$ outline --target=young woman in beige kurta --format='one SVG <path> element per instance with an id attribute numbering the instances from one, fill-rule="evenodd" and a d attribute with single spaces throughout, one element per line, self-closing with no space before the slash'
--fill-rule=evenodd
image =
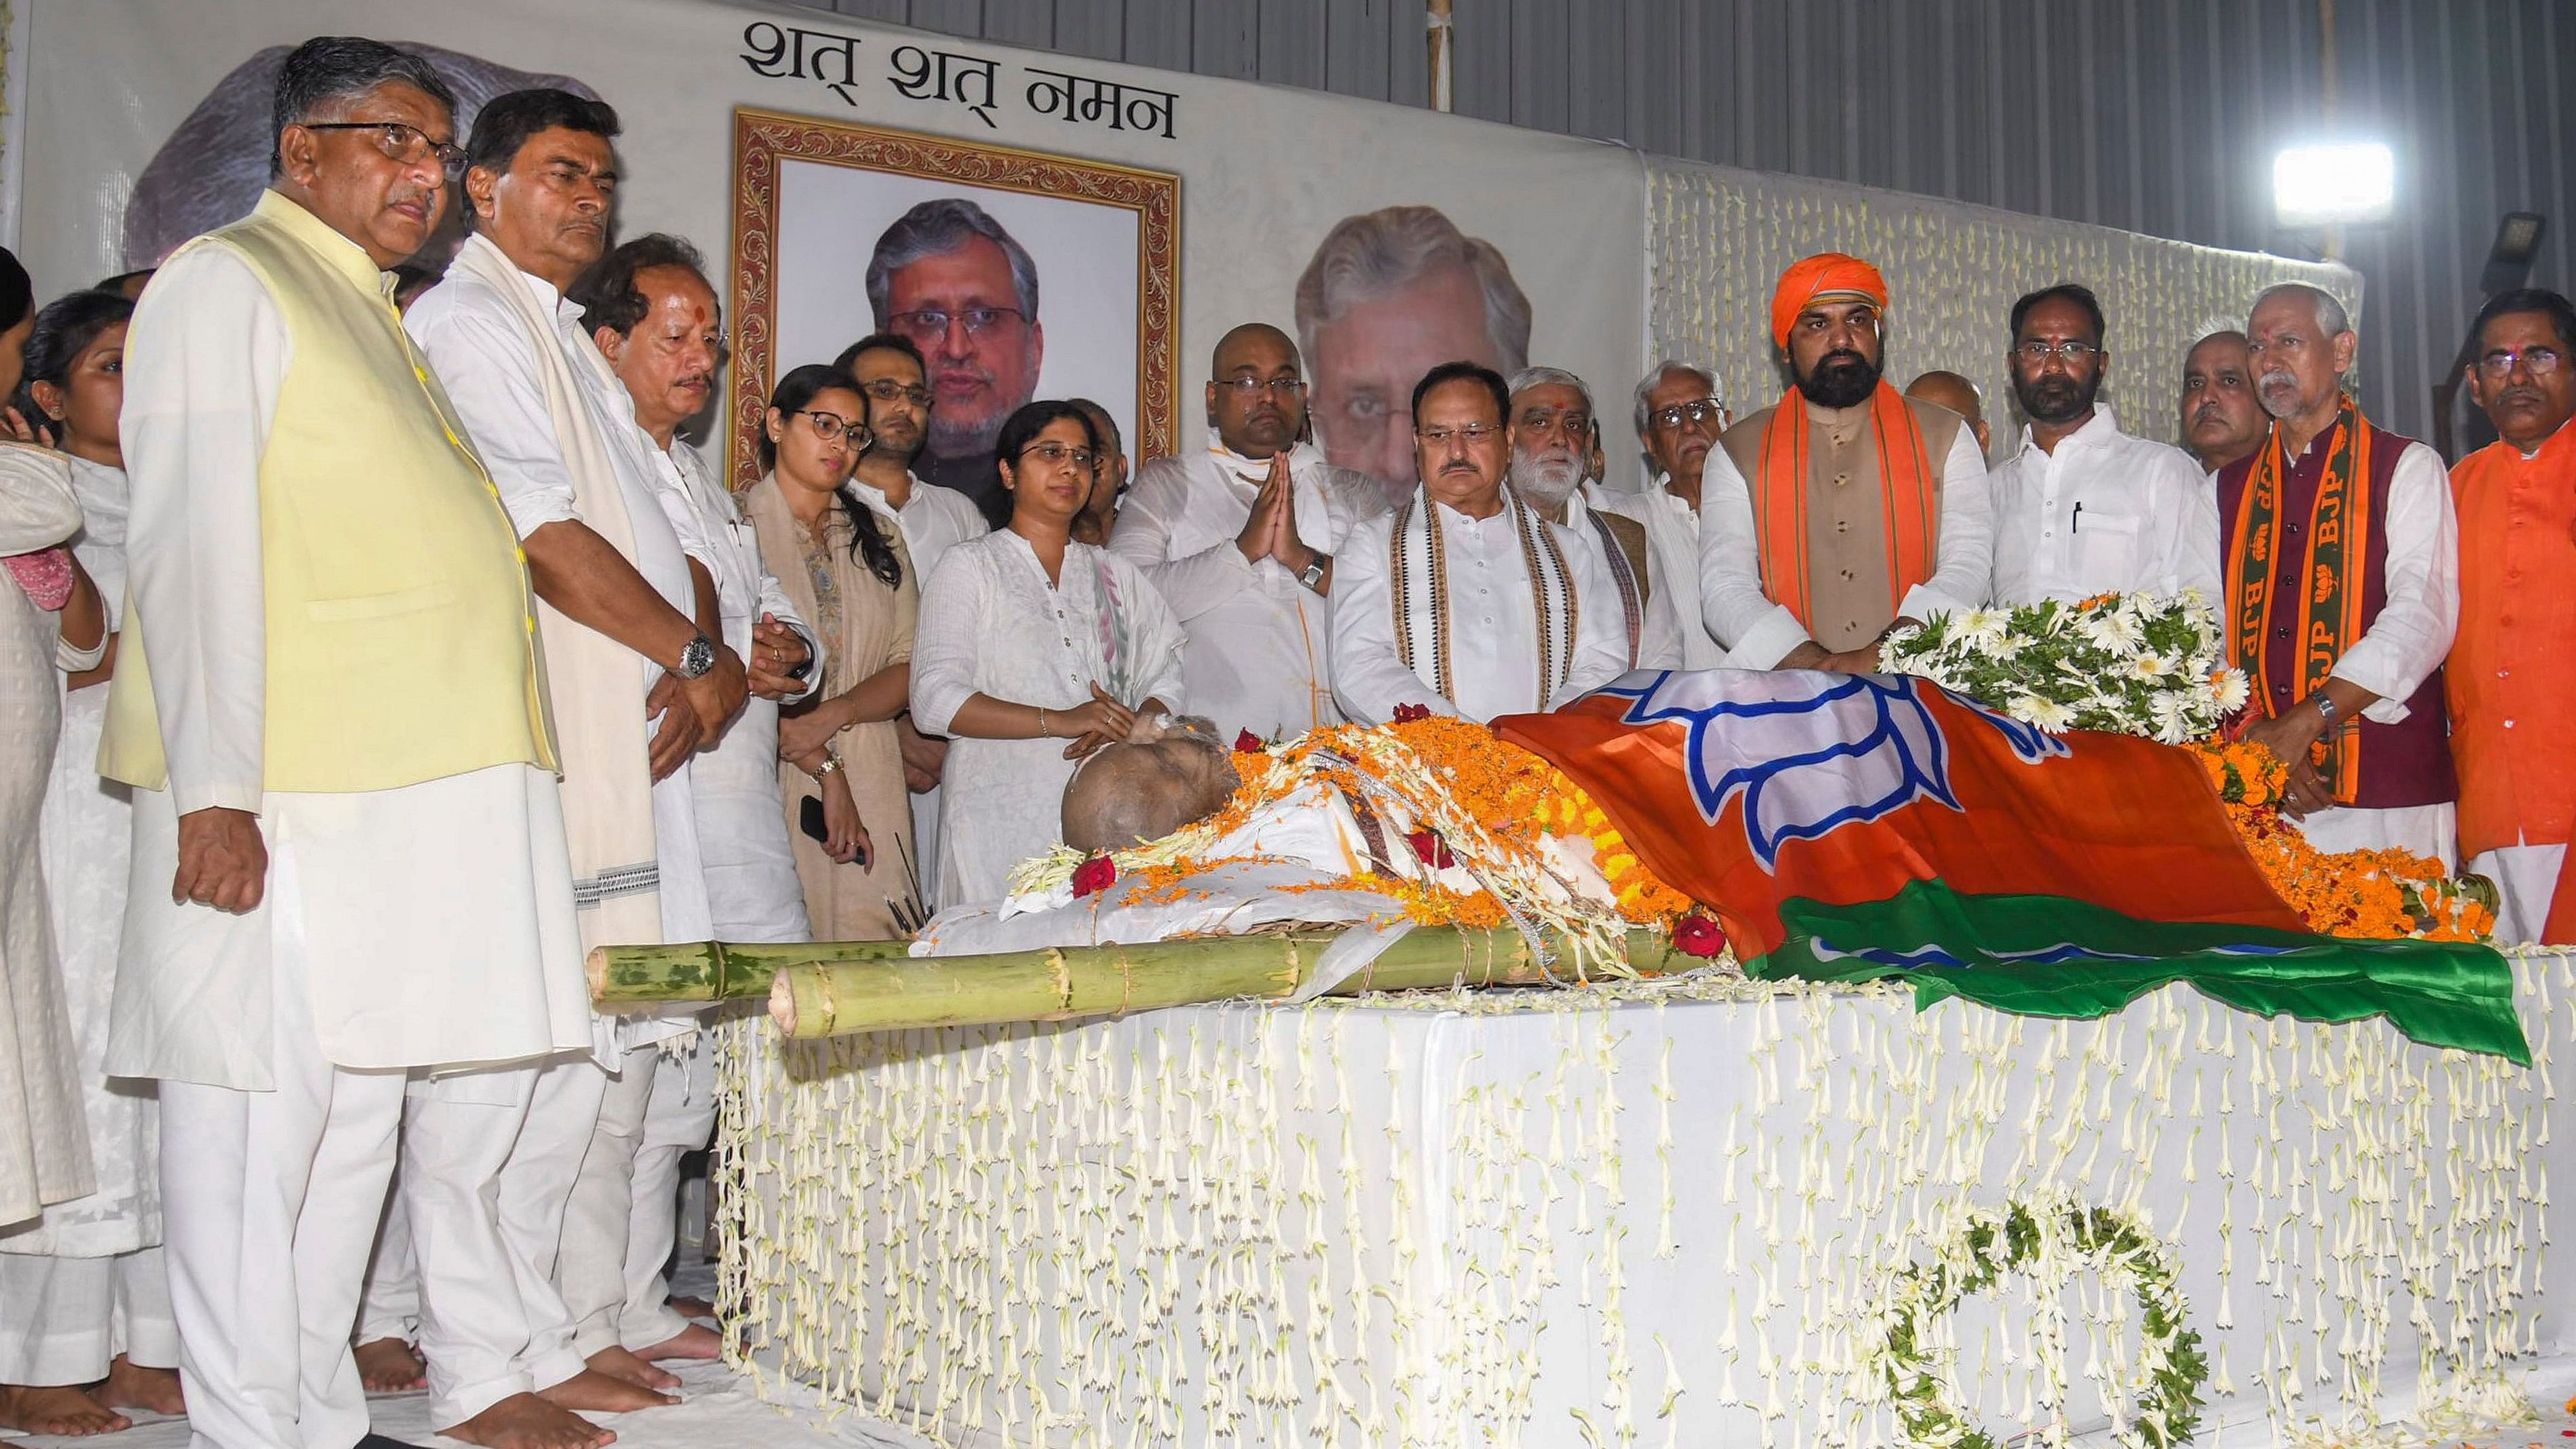
<path id="1" fill-rule="evenodd" d="M 907 704 L 919 586 L 898 525 L 873 513 L 844 486 L 867 442 L 865 402 L 837 372 L 809 365 L 783 376 L 773 395 L 762 451 L 771 472 L 743 495 L 742 508 L 756 531 L 764 561 L 823 643 L 825 679 L 814 703 L 781 719 L 780 738 L 782 800 L 815 940 L 893 939 L 918 922 L 919 896 L 905 777 L 893 720 Z M 819 843 L 800 827 L 806 799 L 822 799 L 829 840 Z"/>

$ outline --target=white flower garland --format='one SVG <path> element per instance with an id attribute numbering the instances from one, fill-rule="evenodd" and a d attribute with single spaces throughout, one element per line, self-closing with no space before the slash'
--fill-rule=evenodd
<path id="1" fill-rule="evenodd" d="M 1866 1379 L 1882 1384 L 1893 1403 L 1905 1445 L 1955 1449 L 1996 1449 L 1996 1440 L 1973 1426 L 1951 1392 L 1948 1371 L 1955 1353 L 1934 1344 L 1932 1322 L 1953 1312 L 1966 1294 L 1992 1290 L 2005 1273 L 2020 1272 L 2045 1292 L 2059 1292 L 2077 1274 L 2093 1271 L 2115 1290 L 2126 1284 L 2141 1308 L 2141 1348 L 2127 1379 L 2138 1409 L 2116 1434 L 2121 1445 L 2166 1449 L 2190 1439 L 2208 1372 L 2198 1334 L 2185 1325 L 2186 1305 L 2178 1287 L 2179 1270 L 2169 1249 L 2138 1219 L 2109 1208 L 2085 1205 L 2069 1193 L 2032 1203 L 2015 1201 L 1996 1209 L 1969 1209 L 1929 1263 L 1916 1263 L 1898 1272 L 1867 1343 Z"/>
<path id="2" fill-rule="evenodd" d="M 2178 745 L 2206 737 L 2247 701 L 2246 676 L 2225 662 L 2217 619 L 2196 589 L 2170 599 L 2141 594 L 2110 595 L 2076 604 L 2053 602 L 1936 616 L 1890 635 L 1882 652 L 1885 669 L 1922 676 L 2052 733 L 2073 729 L 2116 731 Z"/>

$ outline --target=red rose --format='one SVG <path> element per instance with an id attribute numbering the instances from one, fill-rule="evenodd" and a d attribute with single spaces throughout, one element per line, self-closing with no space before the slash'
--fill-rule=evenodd
<path id="1" fill-rule="evenodd" d="M 1402 724 L 1423 721 L 1430 718 L 1432 712 L 1426 704 L 1400 704 L 1395 707 L 1392 716 L 1393 723 Z"/>
<path id="2" fill-rule="evenodd" d="M 1088 896 L 1105 889 L 1118 879 L 1118 870 L 1113 860 L 1105 855 L 1088 858 L 1078 866 L 1072 878 L 1073 891 L 1076 897 Z"/>
<path id="3" fill-rule="evenodd" d="M 1421 862 L 1441 870 L 1453 868 L 1457 863 L 1454 855 L 1446 844 L 1435 832 L 1423 830 L 1409 833 L 1407 839 Z"/>
<path id="4" fill-rule="evenodd" d="M 1239 754 L 1251 754 L 1264 752 L 1265 747 L 1263 742 L 1247 729 L 1240 731 L 1233 745 L 1233 752 Z"/>
<path id="5" fill-rule="evenodd" d="M 1703 915 L 1692 913 L 1681 918 L 1674 926 L 1672 937 L 1674 947 L 1685 954 L 1702 958 L 1714 958 L 1725 945 L 1724 933 L 1716 923 Z"/>

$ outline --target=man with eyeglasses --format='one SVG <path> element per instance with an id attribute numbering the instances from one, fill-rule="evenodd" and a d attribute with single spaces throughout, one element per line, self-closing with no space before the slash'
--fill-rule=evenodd
<path id="1" fill-rule="evenodd" d="M 2219 608 L 2218 524 L 2213 491 L 2191 458 L 2175 447 L 2126 434 L 2099 393 L 2108 367 L 2104 317 L 2094 293 L 2079 284 L 2065 283 L 2030 293 L 2013 304 L 2007 363 L 2027 423 L 2020 451 L 1988 477 L 1995 514 L 1994 601 L 1999 605 L 2080 600 L 2104 593 L 2145 593 L 2165 597 L 2193 589 L 2212 610 Z"/>
<path id="2" fill-rule="evenodd" d="M 446 205 L 457 156 L 450 91 L 417 56 L 373 40 L 325 36 L 295 48 L 278 72 L 270 186 L 249 218 L 187 244 L 158 272 L 134 315 L 126 356 L 131 585 L 100 762 L 105 776 L 135 786 L 134 880 L 106 1063 L 112 1075 L 160 1079 L 166 1252 L 194 1442 L 226 1449 L 378 1446 L 348 1339 L 394 1162 L 407 1076 L 460 1064 L 524 1061 L 591 1046 L 590 1023 L 529 587 L 512 526 L 447 394 L 400 329 L 387 270 L 420 249 Z M 553 1444 L 595 1445 L 605 1434 L 563 1413 Z M 434 1182 L 441 1197 L 472 1192 L 471 1179 Z"/>
<path id="3" fill-rule="evenodd" d="M 2460 609 L 2457 636 L 2445 668 L 2451 750 L 2460 781 L 2459 849 L 2470 870 L 2497 883 L 2499 940 L 2576 943 L 2576 885 L 2565 865 L 2576 826 L 2576 427 L 2576 308 L 2559 292 L 2519 288 L 2494 295 L 2479 312 L 2467 386 L 2499 432 L 2499 440 L 2464 459 L 2450 471 L 2460 530 Z"/>
<path id="4" fill-rule="evenodd" d="M 1577 375 L 1554 367 L 1529 367 L 1509 379 L 1510 398 L 1508 479 L 1515 493 L 1544 518 L 1569 530 L 1592 554 L 1614 586 L 1631 668 L 1663 669 L 1681 666 L 1681 643 L 1668 592 L 1656 569 L 1644 524 L 1613 509 L 1612 499 L 1596 478 L 1603 462 L 1589 389 Z"/>
<path id="5" fill-rule="evenodd" d="M 867 401 L 871 439 L 847 487 L 902 531 L 918 584 L 925 589 L 949 548 L 993 531 L 983 511 L 964 492 L 927 481 L 912 470 L 926 449 L 936 399 L 926 384 L 927 368 L 921 349 L 907 336 L 882 331 L 860 339 L 840 354 L 834 365 L 850 375 Z M 915 857 L 924 864 L 919 885 L 925 908 L 935 910 L 935 873 L 926 867 L 938 859 L 940 788 L 949 741 L 919 732 L 908 711 L 895 720 L 913 816 Z"/>
<path id="6" fill-rule="evenodd" d="M 926 480 L 964 493 L 977 504 L 992 528 L 1006 526 L 1012 509 L 994 460 L 995 442 L 1006 419 L 1035 396 L 1044 352 L 1037 272 L 1028 251 L 980 206 L 962 197 L 942 197 L 916 204 L 880 235 L 864 277 L 877 331 L 904 335 L 923 353 L 932 400 L 925 451 L 914 467 Z"/>
<path id="7" fill-rule="evenodd" d="M 1962 418 L 1947 409 L 1903 397 L 1881 377 L 1887 285 L 1875 267 L 1842 253 L 1806 257 L 1783 272 L 1771 300 L 1771 336 L 1790 367 L 1794 388 L 1782 402 L 1736 423 L 1707 455 L 1702 488 L 1702 603 L 1708 627 L 1736 667 L 1867 672 L 1878 668 L 1880 640 L 1899 625 L 1980 606 L 1991 587 L 1992 526 L 1984 460 Z"/>
<path id="8" fill-rule="evenodd" d="M 2264 445 L 2217 474 L 2228 657 L 2252 682 L 2243 739 L 2264 746 L 2289 766 L 2281 809 L 2321 851 L 2401 849 L 2448 864 L 2453 859 L 2456 779 L 2447 740 L 2442 671 L 2458 615 L 2457 536 L 2452 494 L 2439 455 L 2424 444 L 2374 427 L 2343 386 L 2359 345 L 2342 303 L 2321 288 L 2291 282 L 2268 288 L 2255 300 L 2246 329 L 2261 403 L 2274 420 Z"/>
<path id="9" fill-rule="evenodd" d="M 1306 388 L 1299 351 L 1282 329 L 1246 322 L 1219 339 L 1204 392 L 1208 431 L 1205 449 L 1193 456 L 1150 460 L 1140 469 L 1108 547 L 1137 565 L 1164 596 L 1187 631 L 1182 680 L 1194 711 L 1216 721 L 1225 740 L 1244 730 L 1264 739 L 1288 738 L 1343 719 L 1331 689 L 1336 556 L 1353 519 L 1349 498 L 1373 489 L 1373 479 L 1333 465 L 1307 440 Z"/>
<path id="10" fill-rule="evenodd" d="M 1418 485 L 1414 497 L 1393 514 L 1353 526 L 1338 563 L 1332 668 L 1335 694 L 1350 719 L 1378 725 L 1408 706 L 1485 722 L 1501 715 L 1553 710 L 1627 673 L 1628 653 L 1612 584 L 1592 551 L 1570 530 L 1546 520 L 1508 485 L 1510 391 L 1503 377 L 1475 362 L 1456 361 L 1433 368 L 1415 387 L 1412 400 Z"/>
<path id="11" fill-rule="evenodd" d="M 578 897 L 581 946 L 707 940 L 713 922 L 697 828 L 691 757 L 720 736 L 747 698 L 746 664 L 726 642 L 710 563 L 718 546 L 662 508 L 650 441 L 637 426 L 635 404 L 566 293 L 606 249 L 615 184 L 616 115 L 603 102 L 537 89 L 494 98 L 477 114 L 464 182 L 472 232 L 443 281 L 412 306 L 404 323 L 445 382 L 521 536 L 538 600 L 550 709 L 562 745 L 565 819 Z M 559 1408 L 616 1411 L 662 1404 L 677 1380 L 582 1321 L 573 1309 L 580 1263 L 624 1260 L 632 1131 L 645 1110 L 659 1043 L 696 1027 L 693 1015 L 595 1016 L 591 1056 L 447 1076 L 416 1086 L 406 1120 L 403 1183 L 420 1269 L 433 1418 L 443 1431 L 479 1443 L 569 1430 Z M 470 1314 L 437 1306 L 440 1287 L 479 1295 Z M 475 1186 L 452 1201 L 425 1195 L 441 1176 Z"/>
<path id="12" fill-rule="evenodd" d="M 1700 491 L 1705 457 L 1733 419 L 1714 369 L 1680 359 L 1665 358 L 1651 368 L 1633 391 L 1634 424 L 1642 443 L 1646 483 L 1636 496 L 1605 505 L 1641 522 L 1656 560 L 1655 590 L 1666 597 L 1682 648 L 1682 667 L 1696 670 L 1723 666 L 1727 653 L 1708 632 L 1701 605 L 1700 554 Z"/>

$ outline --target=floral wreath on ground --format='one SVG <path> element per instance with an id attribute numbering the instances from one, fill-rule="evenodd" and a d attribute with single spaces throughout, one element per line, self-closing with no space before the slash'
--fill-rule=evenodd
<path id="1" fill-rule="evenodd" d="M 1665 935 L 1686 955 L 1715 958 L 1724 950 L 1723 934 L 1706 912 L 1652 874 L 1586 791 L 1539 756 L 1502 741 L 1480 723 L 1406 706 L 1387 726 L 1332 725 L 1274 745 L 1245 734 L 1235 741 L 1233 761 L 1242 785 L 1215 815 L 1135 848 L 1086 857 L 1066 846 L 1023 862 L 1010 877 L 1013 893 L 1046 893 L 1066 884 L 1079 897 L 1128 881 L 1131 903 L 1172 902 L 1188 896 L 1195 878 L 1230 862 L 1216 848 L 1260 812 L 1316 781 L 1375 807 L 1402 827 L 1400 843 L 1425 870 L 1414 876 L 1379 874 L 1328 879 L 1288 890 L 1364 890 L 1389 898 L 1390 914 L 1419 924 L 1484 929 L 1513 925 L 1548 929 L 1571 946 L 1573 971 L 1627 976 L 1626 935 L 1637 926 Z"/>
<path id="2" fill-rule="evenodd" d="M 2191 1439 L 2209 1370 L 2197 1333 L 2186 1325 L 2187 1304 L 2179 1289 L 2179 1268 L 2169 1248 L 2137 1219 L 2063 1193 L 2036 1203 L 2017 1201 L 1967 1212 L 1928 1262 L 1917 1262 L 1896 1273 L 1888 1296 L 1869 1324 L 1862 1367 L 1892 1400 L 1905 1445 L 1957 1449 L 1997 1449 L 1997 1440 L 1972 1425 L 1948 1382 L 1956 1351 L 1939 1344 L 1930 1330 L 1969 1294 L 1991 1291 L 2007 1273 L 2020 1273 L 2043 1292 L 2056 1293 L 2080 1273 L 2096 1272 L 2114 1291 L 2124 1286 L 2136 1297 L 2142 1322 L 2139 1355 L 2126 1376 L 2134 1412 L 2116 1431 L 2120 1444 L 2165 1449 Z M 2062 1383 L 2063 1344 L 2048 1347 L 2050 1373 Z"/>
<path id="3" fill-rule="evenodd" d="M 2074 728 L 2127 734 L 2193 748 L 2201 755 L 2232 824 L 2268 880 L 2313 932 L 2347 938 L 2479 941 L 2493 932 L 2493 887 L 2475 877 L 2453 878 L 2440 862 L 2399 850 L 2321 853 L 2279 811 L 2287 766 L 2263 747 L 2229 740 L 2222 729 L 2248 701 L 2247 677 L 2224 661 L 2218 621 L 2196 589 L 2174 597 L 2110 593 L 2070 604 L 2057 601 L 1942 616 L 1890 633 L 1883 655 L 1888 670 L 1917 675 L 2052 733 Z"/>

